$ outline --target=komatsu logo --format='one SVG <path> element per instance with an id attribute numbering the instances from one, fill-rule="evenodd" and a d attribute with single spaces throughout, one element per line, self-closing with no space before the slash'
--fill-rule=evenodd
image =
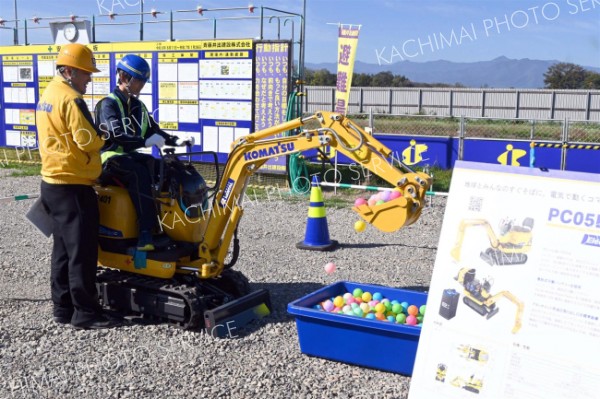
<path id="1" fill-rule="evenodd" d="M 584 234 L 582 241 L 582 244 L 585 245 L 595 246 L 600 247 L 600 236 L 593 235 L 589 234 Z"/>
<path id="2" fill-rule="evenodd" d="M 244 155 L 245 160 L 248 161 L 267 157 L 275 155 L 284 154 L 289 152 L 294 151 L 295 147 L 294 143 L 282 143 L 273 146 L 258 150 L 251 151 L 245 154 Z"/>

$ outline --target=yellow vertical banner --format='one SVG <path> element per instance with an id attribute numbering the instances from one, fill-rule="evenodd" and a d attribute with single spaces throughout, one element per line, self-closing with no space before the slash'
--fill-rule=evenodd
<path id="1" fill-rule="evenodd" d="M 338 65 L 336 87 L 336 96 L 335 111 L 346 115 L 349 102 L 352 78 L 359 33 L 360 29 L 360 25 L 339 25 L 338 48 Z"/>

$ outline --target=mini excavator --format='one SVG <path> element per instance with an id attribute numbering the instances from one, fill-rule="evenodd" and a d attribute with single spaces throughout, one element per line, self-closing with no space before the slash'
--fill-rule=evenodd
<path id="1" fill-rule="evenodd" d="M 232 143 L 229 156 L 220 176 L 216 153 L 205 152 L 176 154 L 171 151 L 161 157 L 158 181 L 153 188 L 161 229 L 153 236 L 156 249 L 150 252 L 135 251 L 138 233 L 136 214 L 126 188 L 109 182 L 95 187 L 99 197 L 100 220 L 98 292 L 103 305 L 124 314 L 136 314 L 189 329 L 204 327 L 214 335 L 217 326 L 238 328 L 270 312 L 269 294 L 266 290 L 251 292 L 247 278 L 240 272 L 232 269 L 240 250 L 237 228 L 243 213 L 243 197 L 250 177 L 269 159 L 315 149 L 328 145 L 383 178 L 401 193 L 401 197 L 376 206 L 365 205 L 353 208 L 366 222 L 385 232 L 393 232 L 418 220 L 424 204 L 426 192 L 431 187 L 431 177 L 425 173 L 412 171 L 400 162 L 401 171 L 391 160 L 392 151 L 349 119 L 339 113 L 319 112 L 311 116 L 295 119 L 239 138 Z M 217 178 L 214 187 L 208 187 L 192 163 L 192 156 L 214 155 Z"/>
<path id="2" fill-rule="evenodd" d="M 466 219 L 461 222 L 459 228 L 456 243 L 454 247 L 451 251 L 451 255 L 455 260 L 460 261 L 462 248 L 465 232 L 468 227 L 473 227 L 480 226 L 485 228 L 491 245 L 492 246 L 479 254 L 481 258 L 491 265 L 513 265 L 526 263 L 527 259 L 526 253 L 530 250 L 532 242 L 532 232 L 534 221 L 532 218 L 525 218 L 522 225 L 517 225 L 511 220 L 505 220 L 500 223 L 500 237 L 497 236 L 488 221 L 481 219 Z"/>
<path id="3" fill-rule="evenodd" d="M 475 378 L 475 375 L 471 375 L 469 379 L 465 380 L 461 377 L 455 377 L 451 382 L 452 385 L 466 390 L 473 393 L 479 394 L 483 386 L 483 380 L 481 379 Z"/>
<path id="4" fill-rule="evenodd" d="M 472 360 L 483 363 L 487 362 L 489 358 L 489 354 L 486 351 L 467 345 L 462 344 L 457 347 L 462 357 L 468 360 Z"/>
<path id="5" fill-rule="evenodd" d="M 472 309 L 482 316 L 486 316 L 486 319 L 489 319 L 499 312 L 499 308 L 495 305 L 499 298 L 505 297 L 517 306 L 517 311 L 513 328 L 511 333 L 516 333 L 520 330 L 522 323 L 522 317 L 524 309 L 524 304 L 508 291 L 503 291 L 494 295 L 490 295 L 491 284 L 487 279 L 482 282 L 475 278 L 476 269 L 462 268 L 459 272 L 455 279 L 464 286 L 464 291 L 463 302 Z"/>

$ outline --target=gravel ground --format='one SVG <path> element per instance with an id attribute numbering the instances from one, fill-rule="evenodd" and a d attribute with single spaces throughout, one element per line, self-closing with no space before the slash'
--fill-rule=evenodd
<path id="1" fill-rule="evenodd" d="M 436 196 L 417 223 L 392 234 L 381 233 L 370 227 L 361 234 L 355 233 L 352 227 L 357 218 L 349 208 L 340 209 L 326 208 L 331 238 L 343 243 L 340 249 L 327 253 L 297 250 L 295 244 L 303 239 L 308 201 L 253 200 L 251 194 L 240 227 L 241 255 L 235 268 L 247 275 L 254 289 L 265 288 L 270 290 L 274 311 L 271 316 L 253 324 L 230 339 L 217 339 L 199 331 L 184 331 L 170 326 L 133 324 L 113 330 L 79 331 L 52 322 L 49 283 L 50 242 L 23 218 L 32 201 L 21 201 L 3 205 L 0 213 L 0 333 L 0 398 L 370 398 L 406 398 L 410 381 L 408 377 L 307 356 L 300 352 L 295 322 L 285 309 L 289 302 L 339 280 L 345 280 L 396 287 L 426 288 L 430 281 L 446 199 Z M 1 177 L 0 182 L 0 197 L 39 191 L 39 177 Z M 329 261 L 336 262 L 337 270 L 330 276 L 322 268 Z"/>

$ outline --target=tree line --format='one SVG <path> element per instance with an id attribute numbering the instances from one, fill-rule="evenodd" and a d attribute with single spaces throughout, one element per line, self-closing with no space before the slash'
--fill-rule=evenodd
<path id="1" fill-rule="evenodd" d="M 389 71 L 384 71 L 376 74 L 358 73 L 353 73 L 352 82 L 352 87 L 466 87 L 458 82 L 454 85 L 442 83 L 425 83 L 413 82 L 403 75 L 395 75 Z M 336 86 L 337 75 L 328 71 L 327 69 L 321 69 L 317 70 L 305 69 L 305 84 L 311 86 Z"/>
<path id="2" fill-rule="evenodd" d="M 600 89 L 600 73 L 587 70 L 578 65 L 570 63 L 558 63 L 549 67 L 544 74 L 544 80 L 545 88 L 550 89 Z M 352 86 L 357 87 L 466 87 L 459 83 L 452 84 L 438 83 L 424 83 L 414 82 L 403 75 L 396 75 L 389 71 L 385 71 L 374 74 L 362 73 L 353 73 Z M 305 69 L 305 84 L 311 86 L 336 86 L 337 75 L 325 69 L 314 70 Z"/>

